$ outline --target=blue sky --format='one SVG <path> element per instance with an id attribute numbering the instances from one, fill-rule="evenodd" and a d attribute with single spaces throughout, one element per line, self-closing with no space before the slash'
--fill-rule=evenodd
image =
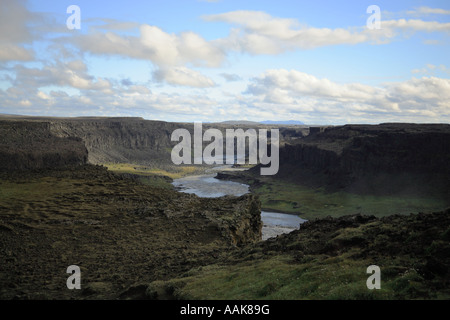
<path id="1" fill-rule="evenodd" d="M 184 0 L 172 1 L 51 1 L 35 0 L 23 1 L 3 0 L 0 5 L 0 113 L 55 116 L 133 116 L 167 121 L 296 120 L 311 124 L 375 123 L 390 122 L 450 122 L 450 3 L 446 1 L 217 1 Z M 78 5 L 81 15 L 81 29 L 68 30 L 66 22 L 70 15 L 65 11 L 70 5 Z M 371 14 L 365 11 L 371 5 L 379 6 L 381 13 L 381 29 L 369 29 L 366 23 Z"/>

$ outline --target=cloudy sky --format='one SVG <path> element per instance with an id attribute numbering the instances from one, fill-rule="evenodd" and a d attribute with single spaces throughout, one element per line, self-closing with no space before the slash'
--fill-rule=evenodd
<path id="1" fill-rule="evenodd" d="M 54 116 L 133 116 L 167 121 L 296 120 L 311 124 L 375 123 L 389 122 L 450 123 L 450 1 L 400 1 L 362 0 L 348 1 L 180 0 L 128 1 L 42 0 L 0 0 L 0 113 Z M 70 4 L 80 7 L 80 29 L 67 28 L 76 21 L 73 11 L 66 12 Z M 367 10 L 372 4 L 379 7 L 381 20 L 378 29 L 372 12 Z"/>

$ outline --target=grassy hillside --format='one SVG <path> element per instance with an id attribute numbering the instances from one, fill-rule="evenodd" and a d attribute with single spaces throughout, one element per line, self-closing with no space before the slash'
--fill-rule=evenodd
<path id="1" fill-rule="evenodd" d="M 0 172 L 0 299 L 108 299 L 133 298 L 145 291 L 142 285 L 157 280 L 173 277 L 194 267 L 214 262 L 220 253 L 232 247 L 260 240 L 260 204 L 250 195 L 238 198 L 204 199 L 167 189 L 151 187 L 122 175 L 117 175 L 99 166 L 87 165 L 60 169 L 19 172 Z M 66 288 L 67 266 L 78 265 L 82 273 L 82 289 L 73 291 Z"/>
<path id="2" fill-rule="evenodd" d="M 232 253 L 220 262 L 210 265 L 193 269 L 179 277 L 166 281 L 155 281 L 147 288 L 147 297 L 154 298 L 198 299 L 390 299 L 450 299 L 450 274 L 449 270 L 450 256 L 450 211 L 436 213 L 416 214 L 405 216 L 396 215 L 379 219 L 374 217 L 359 215 L 321 219 L 304 224 L 299 231 L 247 247 L 241 251 Z M 368 278 L 367 269 L 369 265 L 378 265 L 381 271 L 381 289 L 368 290 L 366 283 Z"/>

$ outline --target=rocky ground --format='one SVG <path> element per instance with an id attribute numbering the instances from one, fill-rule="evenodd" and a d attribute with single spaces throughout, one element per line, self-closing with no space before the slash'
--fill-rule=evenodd
<path id="1" fill-rule="evenodd" d="M 450 295 L 450 211 L 390 216 L 382 218 L 360 215 L 315 219 L 301 225 L 301 229 L 261 242 L 260 203 L 253 195 L 207 199 L 148 186 L 129 178 L 116 175 L 99 166 L 87 165 L 56 170 L 44 170 L 1 175 L 0 230 L 0 299 L 258 299 L 448 299 Z M 373 263 L 382 268 L 382 291 L 367 290 L 365 269 Z M 81 290 L 68 290 L 66 284 L 69 275 L 65 271 L 70 264 L 81 267 Z"/>
<path id="2" fill-rule="evenodd" d="M 276 238 L 250 245 L 226 253 L 227 257 L 205 268 L 198 268 L 183 275 L 166 281 L 156 281 L 150 284 L 146 292 L 148 297 L 180 299 L 281 299 L 286 300 L 309 299 L 327 300 L 344 299 L 381 299 L 385 300 L 434 299 L 450 299 L 450 210 L 442 212 L 395 215 L 379 218 L 373 216 L 351 215 L 338 218 L 321 218 L 302 224 L 300 229 Z M 369 290 L 366 283 L 369 276 L 366 268 L 373 264 L 380 268 L 380 289 Z"/>
<path id="3" fill-rule="evenodd" d="M 65 169 L 36 171 L 10 174 L 2 173 L 0 187 L 0 299 L 105 299 L 132 298 L 140 294 L 151 281 L 173 277 L 196 266 L 212 263 L 225 251 L 261 239 L 260 203 L 251 195 L 236 198 L 206 199 L 169 190 L 150 187 L 111 173 L 103 167 L 87 165 Z M 69 265 L 78 265 L 81 269 L 82 290 L 68 290 L 66 286 L 67 275 L 66 270 Z"/>

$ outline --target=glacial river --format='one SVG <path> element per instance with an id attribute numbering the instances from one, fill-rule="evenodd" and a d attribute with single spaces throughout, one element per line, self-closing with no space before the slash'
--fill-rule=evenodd
<path id="1" fill-rule="evenodd" d="M 230 166 L 224 166 L 211 169 L 210 172 L 202 175 L 190 176 L 174 180 L 173 184 L 180 192 L 191 193 L 195 194 L 200 197 L 205 197 L 210 198 L 219 197 L 227 195 L 240 196 L 249 192 L 249 186 L 241 183 L 230 181 L 215 179 L 217 171 L 234 170 L 240 170 L 238 169 L 231 169 Z M 280 234 L 287 233 L 299 228 L 300 224 L 306 221 L 295 215 L 282 213 L 261 211 L 261 218 L 263 223 L 262 234 L 262 241 Z"/>

